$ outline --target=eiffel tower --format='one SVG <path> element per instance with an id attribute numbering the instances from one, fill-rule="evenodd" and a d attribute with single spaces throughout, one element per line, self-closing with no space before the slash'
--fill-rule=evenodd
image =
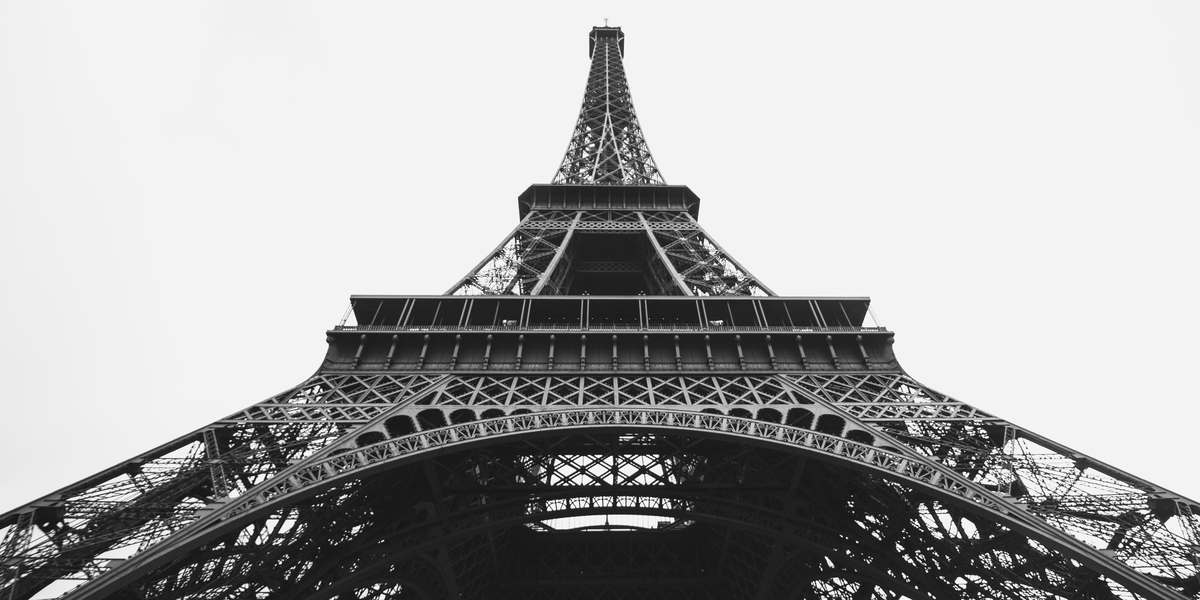
<path id="1" fill-rule="evenodd" d="M 328 351 L 317 373 L 291 389 L 6 513 L 0 519 L 0 600 L 54 597 L 145 600 L 243 598 L 369 599 L 895 599 L 1200 598 L 1197 503 L 926 387 L 906 374 L 892 352 L 893 333 L 872 322 L 868 298 L 778 296 L 698 225 L 700 200 L 687 186 L 666 185 L 637 122 L 623 68 L 624 34 L 607 25 L 590 31 L 588 88 L 569 146 L 552 183 L 531 186 L 518 197 L 519 223 L 490 254 L 443 295 L 353 296 L 345 318 L 328 332 Z"/>

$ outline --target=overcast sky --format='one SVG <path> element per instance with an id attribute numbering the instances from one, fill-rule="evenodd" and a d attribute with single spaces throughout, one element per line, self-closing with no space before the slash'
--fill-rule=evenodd
<path id="1" fill-rule="evenodd" d="M 880 320 L 897 332 L 896 349 L 909 372 L 932 387 L 1196 499 L 1200 495 L 1198 468 L 1197 204 L 1200 194 L 1200 2 L 1024 1 L 709 3 L 515 3 L 50 1 L 0 2 L 0 373 L 5 384 L 0 417 L 0 510 L 8 509 L 289 387 L 312 373 L 324 353 L 324 330 L 341 315 L 350 293 L 441 293 L 487 252 L 516 221 L 516 197 L 528 184 L 549 182 L 565 148 L 585 85 L 588 29 L 606 17 L 627 32 L 627 72 L 649 144 L 669 183 L 688 185 L 703 198 L 701 221 L 723 246 L 780 294 L 869 294 Z"/>

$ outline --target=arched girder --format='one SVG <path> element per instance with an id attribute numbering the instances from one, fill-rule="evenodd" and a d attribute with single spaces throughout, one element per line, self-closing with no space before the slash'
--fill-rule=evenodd
<path id="1" fill-rule="evenodd" d="M 938 594 L 938 581 L 922 573 L 919 564 L 896 561 L 882 566 L 903 571 L 906 579 L 921 580 L 922 593 L 908 586 L 855 557 L 881 557 L 889 554 L 886 541 L 869 538 L 846 539 L 839 536 L 848 532 L 768 506 L 759 506 L 734 498 L 711 498 L 709 487 L 691 491 L 690 499 L 697 500 L 694 508 L 678 510 L 646 508 L 644 512 L 683 517 L 698 521 L 731 525 L 738 530 L 753 530 L 756 536 L 774 539 L 784 535 L 788 544 L 807 547 L 820 555 L 834 558 L 829 568 L 843 573 L 854 580 L 897 590 L 909 597 L 957 598 L 956 591 L 945 586 Z M 332 539 L 338 551 L 328 556 L 325 566 L 315 565 L 304 574 L 307 581 L 299 581 L 276 593 L 286 597 L 299 596 L 303 590 L 320 588 L 320 582 L 329 580 L 328 571 L 353 564 L 351 574 L 331 577 L 340 586 L 353 588 L 362 578 L 371 579 L 375 573 L 358 557 L 383 556 L 375 561 L 380 568 L 403 558 L 406 553 L 422 553 L 456 538 L 465 539 L 487 529 L 502 529 L 508 525 L 540 519 L 597 513 L 598 507 L 571 508 L 533 516 L 522 511 L 522 499 L 510 497 L 507 501 L 485 506 L 472 506 L 447 518 L 459 524 L 448 526 L 441 521 L 406 524 L 375 523 L 371 535 L 361 534 L 351 542 L 339 542 L 326 531 L 320 531 L 312 539 L 327 542 Z M 393 480 L 392 486 L 402 486 L 407 479 L 395 476 L 396 470 L 419 470 L 419 465 L 411 463 L 370 476 L 379 480 Z M 210 557 L 193 553 L 188 564 L 172 564 L 168 572 L 187 572 L 208 561 Z M 264 556 L 250 574 L 281 569 L 271 556 Z M 454 465 L 459 458 L 476 459 L 470 452 L 461 452 L 443 460 Z M 659 494 L 665 496 L 689 494 L 677 488 Z M 560 496 L 579 493 L 580 487 L 560 491 Z M 648 495 L 660 489 L 660 485 L 644 488 Z M 543 437 L 540 441 L 556 446 L 560 440 L 547 440 Z M 148 595 L 163 600 L 178 595 Z M 758 488 L 761 482 L 748 482 L 750 487 Z M 334 506 L 338 507 L 351 502 L 339 500 Z M 596 493 L 605 493 L 609 490 L 593 488 Z M 538 488 L 536 493 L 544 496 L 544 489 Z M 291 542 L 286 552 L 298 545 Z M 361 487 L 357 494 L 367 493 Z M 522 445 L 517 451 L 529 449 Z"/>
<path id="2" fill-rule="evenodd" d="M 341 482 L 361 478 L 388 467 L 429 458 L 473 445 L 498 443 L 510 439 L 573 431 L 606 430 L 636 432 L 681 432 L 789 449 L 802 455 L 816 456 L 862 471 L 875 473 L 969 510 L 1026 535 L 1115 580 L 1133 592 L 1152 598 L 1178 598 L 1182 596 L 1107 556 L 1035 522 L 1016 509 L 926 463 L 900 453 L 811 430 L 735 417 L 648 408 L 584 408 L 509 416 L 449 426 L 388 439 L 362 447 L 344 447 L 297 464 L 263 486 L 242 497 L 232 499 L 162 543 L 132 558 L 77 592 L 76 598 L 103 598 L 133 581 L 139 572 L 146 572 L 197 546 L 236 529 L 277 507 L 292 503 Z"/>

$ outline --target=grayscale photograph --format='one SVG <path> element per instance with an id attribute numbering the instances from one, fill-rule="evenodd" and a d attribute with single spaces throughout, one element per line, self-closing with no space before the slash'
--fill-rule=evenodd
<path id="1" fill-rule="evenodd" d="M 1200 6 L 1195 0 L 954 2 L 945 0 L 768 3 L 431 3 L 302 1 L 0 0 L 0 373 L 6 383 L 0 420 L 0 600 L 1200 600 L 1200 469 L 1197 459 L 1200 221 Z"/>

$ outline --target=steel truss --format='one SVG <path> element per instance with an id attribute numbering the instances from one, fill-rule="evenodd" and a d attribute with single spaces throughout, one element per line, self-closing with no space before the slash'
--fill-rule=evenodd
<path id="1" fill-rule="evenodd" d="M 409 587 L 414 597 L 507 597 L 540 589 L 549 598 L 566 583 L 609 597 L 627 597 L 621 588 L 658 583 L 670 597 L 705 589 L 715 597 L 978 598 L 1133 597 L 1115 583 L 1054 549 L 955 503 L 887 480 L 763 447 L 686 434 L 592 432 L 521 438 L 482 445 L 324 487 L 293 505 L 265 508 L 234 522 L 206 542 L 141 577 L 131 588 L 148 598 L 290 596 L 302 590 L 314 597 L 331 597 L 385 582 Z M 659 515 L 672 524 L 659 534 L 608 535 L 583 539 L 547 532 L 546 521 L 616 511 Z M 559 460 L 565 451 L 570 456 L 651 456 L 671 469 L 669 478 L 614 460 L 591 463 Z M 652 545 L 628 556 L 624 549 L 639 535 Z M 637 556 L 641 574 L 617 563 Z M 532 562 L 518 547 L 540 548 Z M 714 555 L 694 552 L 698 547 L 727 549 Z M 553 478 L 537 466 L 557 465 Z M 702 546 L 687 542 L 694 537 L 710 542 Z M 577 565 L 574 569 L 557 569 L 554 563 Z M 562 449 L 548 456 L 546 447 Z"/>
<path id="2" fill-rule="evenodd" d="M 553 430 L 571 440 L 598 430 L 626 441 L 683 435 L 739 446 L 730 457 L 754 452 L 762 443 L 796 449 L 784 452 L 793 463 L 847 464 L 872 473 L 872 485 L 901 494 L 925 494 L 932 499 L 920 530 L 927 536 L 939 526 L 974 536 L 985 521 L 1041 553 L 1061 553 L 1057 563 L 1039 557 L 1034 590 L 1066 597 L 1087 597 L 1050 585 L 1076 585 L 1085 571 L 1090 582 L 1103 581 L 1114 597 L 1152 596 L 1172 598 L 1169 588 L 1194 597 L 1197 578 L 1195 504 L 924 387 L 902 374 L 842 373 L 763 376 L 585 376 L 581 377 L 321 374 L 290 391 L 6 516 L 4 593 L 21 598 L 54 580 L 73 579 L 130 582 L 111 575 L 144 573 L 144 564 L 192 552 L 224 528 L 273 513 L 256 531 L 296 528 L 309 518 L 284 518 L 310 495 L 359 486 L 381 467 L 451 448 L 474 452 L 476 444 L 515 443 L 530 448 L 519 468 L 538 474 L 540 485 L 607 485 L 602 494 L 569 494 L 545 498 L 528 490 L 506 490 L 523 511 L 522 522 L 533 523 L 530 506 L 539 507 L 539 523 L 564 515 L 629 513 L 668 515 L 680 523 L 703 518 L 695 512 L 712 501 L 707 487 L 672 497 L 661 492 L 683 486 L 680 472 L 695 473 L 699 459 L 645 448 L 604 452 L 610 462 L 580 461 L 596 452 L 544 444 L 537 434 Z M 969 577 L 948 587 L 964 597 L 1042 597 L 1015 591 L 1001 596 L 995 584 Z M 224 553 L 221 568 L 248 576 L 259 568 Z M 250 586 L 209 588 L 199 597 L 237 597 Z M 205 562 L 204 581 L 218 568 Z M 730 505 L 729 515 L 750 510 Z M 969 517 L 970 527 L 950 523 Z M 1010 556 L 996 564 L 1015 564 Z"/>
<path id="3" fill-rule="evenodd" d="M 580 114 L 562 162 L 552 182 L 558 184 L 664 184 L 663 178 L 651 155 L 633 106 L 622 62 L 624 38 L 618 28 L 596 28 L 591 35 L 591 66 Z"/>
<path id="4" fill-rule="evenodd" d="M 777 297 L 698 226 L 699 199 L 684 187 L 663 185 L 634 115 L 621 65 L 623 39 L 618 28 L 597 28 L 592 35 L 592 70 L 579 124 L 553 186 L 533 186 L 518 199 L 522 221 L 504 241 L 451 290 L 451 296 L 357 296 L 346 321 L 328 331 L 329 349 L 319 372 L 289 390 L 0 516 L 0 600 L 43 598 L 174 600 L 268 598 L 437 600 L 532 598 L 897 599 L 1200 598 L 1200 504 L 922 386 L 899 369 L 885 328 L 865 325 L 868 298 Z"/>
<path id="5" fill-rule="evenodd" d="M 571 243 L 577 236 L 592 233 L 643 235 L 654 252 L 645 257 L 645 262 L 633 265 L 634 270 L 650 270 L 658 288 L 652 291 L 660 295 L 774 295 L 770 289 L 754 276 L 706 233 L 693 216 L 685 211 L 649 211 L 581 210 L 577 211 L 531 211 L 521 222 L 491 253 L 446 293 L 458 295 L 491 295 L 512 294 L 531 295 L 568 293 L 572 275 L 583 266 L 574 262 Z"/>

